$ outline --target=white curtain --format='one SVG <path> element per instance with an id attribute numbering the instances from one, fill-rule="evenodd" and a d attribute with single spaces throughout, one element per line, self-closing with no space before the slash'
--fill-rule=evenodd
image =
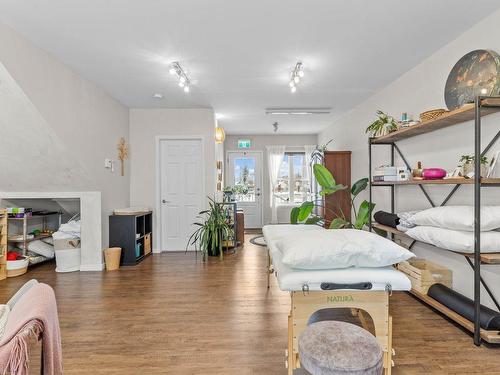
<path id="1" fill-rule="evenodd" d="M 272 146 L 267 146 L 268 162 L 268 169 L 270 184 L 270 194 L 271 218 L 271 222 L 274 224 L 278 222 L 277 213 L 276 202 L 274 192 L 278 182 L 278 177 L 280 168 L 284 158 L 286 146 L 278 145 L 274 145 Z"/>
<path id="2" fill-rule="evenodd" d="M 311 183 L 311 187 L 312 186 L 312 182 L 314 178 L 314 176 L 312 172 L 311 160 L 311 156 L 315 149 L 316 149 L 316 145 L 305 145 L 304 147 L 305 151 L 305 155 L 306 173 L 306 178 L 310 179 Z"/>

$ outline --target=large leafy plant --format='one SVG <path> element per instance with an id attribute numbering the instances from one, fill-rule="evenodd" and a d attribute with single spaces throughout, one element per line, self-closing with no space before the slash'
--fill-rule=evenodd
<path id="1" fill-rule="evenodd" d="M 301 206 L 293 208 L 290 217 L 291 224 L 315 224 L 320 225 L 324 224 L 324 218 L 314 213 L 316 207 L 324 211 L 329 211 L 335 216 L 329 225 L 330 229 L 352 228 L 361 229 L 369 223 L 372 211 L 376 205 L 365 200 L 356 208 L 356 199 L 360 193 L 366 189 L 368 185 L 368 178 L 363 178 L 354 183 L 351 188 L 350 194 L 351 198 L 350 200 L 352 212 L 354 217 L 352 221 L 349 221 L 338 205 L 338 210 L 332 210 L 321 203 L 309 201 L 304 202 Z M 313 169 L 316 180 L 321 187 L 320 196 L 327 196 L 348 188 L 341 184 L 337 184 L 333 176 L 327 168 L 320 164 L 314 164 Z"/>
<path id="2" fill-rule="evenodd" d="M 208 203 L 209 208 L 200 212 L 197 217 L 201 221 L 192 224 L 198 227 L 189 237 L 187 246 L 194 245 L 203 255 L 203 260 L 206 260 L 206 255 L 215 256 L 220 256 L 221 260 L 223 257 L 223 242 L 233 236 L 233 230 L 229 223 L 228 216 L 226 210 L 222 204 L 218 203 L 212 198 L 208 197 L 209 201 Z"/>

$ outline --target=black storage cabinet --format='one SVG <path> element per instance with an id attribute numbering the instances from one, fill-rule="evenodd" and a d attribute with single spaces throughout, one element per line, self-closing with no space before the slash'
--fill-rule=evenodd
<path id="1" fill-rule="evenodd" d="M 120 266 L 132 266 L 137 264 L 153 252 L 145 253 L 145 236 L 149 234 L 151 241 L 151 249 L 152 247 L 152 212 L 148 212 L 135 215 L 109 215 L 109 246 L 122 248 Z M 138 254 L 135 252 L 138 245 L 140 249 Z"/>

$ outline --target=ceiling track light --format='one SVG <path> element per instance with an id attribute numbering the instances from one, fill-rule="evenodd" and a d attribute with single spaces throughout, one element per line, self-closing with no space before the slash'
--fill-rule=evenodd
<path id="1" fill-rule="evenodd" d="M 190 91 L 191 82 L 185 71 L 181 66 L 179 62 L 172 62 L 170 70 L 169 68 L 169 73 L 172 75 L 177 75 L 179 81 L 178 83 L 179 87 L 183 88 L 184 93 L 189 93 Z"/>
<path id="2" fill-rule="evenodd" d="M 301 61 L 298 61 L 295 66 L 290 76 L 291 76 L 289 83 L 290 89 L 293 94 L 297 91 L 297 84 L 299 84 L 301 80 L 304 76 L 303 65 Z"/>
<path id="3" fill-rule="evenodd" d="M 321 107 L 289 108 L 282 108 L 277 107 L 273 108 L 265 108 L 265 115 L 326 115 L 332 113 L 332 108 L 328 107 Z"/>

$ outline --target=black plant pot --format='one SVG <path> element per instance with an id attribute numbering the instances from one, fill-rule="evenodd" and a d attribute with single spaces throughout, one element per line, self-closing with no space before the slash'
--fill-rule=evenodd
<path id="1" fill-rule="evenodd" d="M 209 248 L 207 252 L 208 256 L 215 257 L 220 256 L 220 252 L 219 245 L 218 243 L 215 248 Z M 209 238 L 209 243 L 211 242 L 211 238 Z"/>

